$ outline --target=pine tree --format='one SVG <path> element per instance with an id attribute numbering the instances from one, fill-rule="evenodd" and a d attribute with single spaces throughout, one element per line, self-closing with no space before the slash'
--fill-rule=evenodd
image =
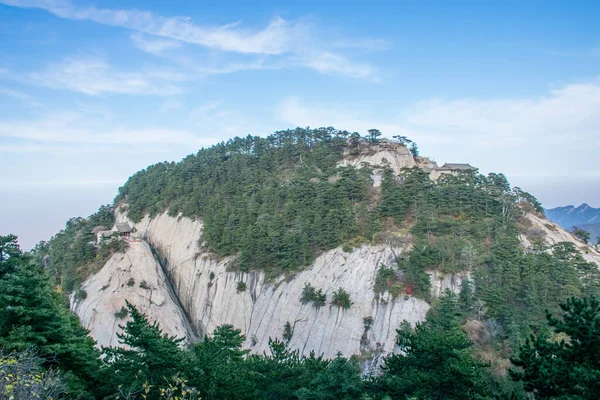
<path id="1" fill-rule="evenodd" d="M 455 294 L 448 293 L 440 299 L 440 303 L 429 312 L 425 323 L 418 323 L 413 330 L 407 321 L 398 329 L 398 345 L 401 351 L 384 359 L 383 375 L 375 381 L 374 391 L 378 396 L 387 395 L 394 398 L 449 399 L 482 398 L 489 396 L 489 388 L 485 373 L 486 365 L 475 360 L 471 352 L 471 344 L 461 329 L 460 323 L 461 319 Z"/>
<path id="2" fill-rule="evenodd" d="M 544 399 L 558 398 L 571 399 L 597 399 L 600 392 L 600 300 L 594 296 L 587 299 L 569 298 L 565 304 L 561 304 L 562 314 L 560 319 L 547 314 L 548 323 L 555 333 L 552 337 L 541 333 L 538 337 L 533 336 L 520 348 L 518 356 L 511 360 L 519 369 L 510 371 L 513 379 L 523 382 L 526 390 L 534 394 L 535 398 Z"/>
<path id="3" fill-rule="evenodd" d="M 61 298 L 51 287 L 49 278 L 40 266 L 36 265 L 30 256 L 22 253 L 17 244 L 17 239 L 13 234 L 6 237 L 0 237 L 4 256 L 0 262 L 0 337 L 0 348 L 11 351 L 23 351 L 31 347 L 36 348 L 39 356 L 45 360 L 44 367 L 58 366 L 66 375 L 66 380 L 70 394 L 86 397 L 86 390 L 95 390 L 97 383 L 97 374 L 100 367 L 99 355 L 94 346 L 94 341 L 88 336 L 88 332 L 80 326 L 78 319 L 66 308 Z"/>
<path id="4" fill-rule="evenodd" d="M 323 369 L 314 375 L 314 378 L 304 387 L 298 390 L 296 393 L 299 400 L 335 400 L 339 399 L 344 400 L 359 399 L 363 399 L 364 392 L 363 383 L 360 378 L 361 371 L 356 361 L 343 358 L 339 356 L 334 359 Z"/>
<path id="5" fill-rule="evenodd" d="M 150 323 L 145 315 L 139 312 L 134 306 L 127 302 L 127 308 L 130 319 L 124 326 L 120 326 L 124 333 L 117 333 L 120 343 L 128 347 L 118 347 L 104 348 L 103 350 L 108 367 L 105 378 L 105 383 L 108 387 L 107 391 L 116 388 L 131 393 L 140 392 L 145 384 L 151 385 L 151 389 L 148 395 L 147 399 L 158 399 L 161 387 L 165 386 L 169 380 L 179 375 L 190 363 L 186 353 L 179 347 L 183 339 L 170 336 L 162 332 L 157 323 Z"/>
<path id="6" fill-rule="evenodd" d="M 224 325 L 215 329 L 212 335 L 208 336 L 201 342 L 194 345 L 192 349 L 192 360 L 187 373 L 190 383 L 198 389 L 202 399 L 208 400 L 213 399 L 254 399 L 254 383 L 244 357 L 250 352 L 242 349 L 245 338 L 239 330 L 230 325 Z"/>

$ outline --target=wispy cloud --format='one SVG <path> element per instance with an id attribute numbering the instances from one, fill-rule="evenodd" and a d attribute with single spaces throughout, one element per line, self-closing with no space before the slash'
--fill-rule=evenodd
<path id="1" fill-rule="evenodd" d="M 141 50 L 150 54 L 158 56 L 162 56 L 169 51 L 181 48 L 182 44 L 179 42 L 174 40 L 158 38 L 154 38 L 143 34 L 135 33 L 130 36 L 133 43 L 137 48 Z"/>
<path id="2" fill-rule="evenodd" d="M 81 7 L 67 0 L 0 0 L 0 3 L 18 7 L 43 9 L 61 18 L 76 20 L 87 20 L 106 25 L 119 27 L 135 31 L 131 37 L 134 45 L 147 53 L 162 56 L 167 52 L 177 49 L 179 44 L 184 43 L 227 52 L 252 55 L 289 57 L 289 61 L 278 65 L 301 66 L 327 74 L 334 74 L 354 78 L 367 78 L 372 79 L 378 70 L 364 62 L 356 62 L 346 55 L 339 54 L 339 50 L 360 48 L 370 51 L 386 49 L 390 47 L 389 42 L 379 40 L 320 37 L 314 26 L 302 19 L 290 21 L 277 16 L 263 28 L 245 28 L 240 21 L 220 26 L 201 26 L 192 22 L 189 17 L 166 17 L 146 11 L 115 9 L 104 9 L 93 7 Z M 240 63 L 237 69 L 225 68 L 225 72 L 245 69 L 250 64 Z M 212 68 L 209 72 L 223 73 L 223 68 Z M 252 64 L 256 67 L 267 67 L 266 63 Z M 158 40 L 151 36 L 162 38 Z"/>
<path id="3" fill-rule="evenodd" d="M 289 50 L 297 35 L 302 35 L 302 26 L 288 22 L 280 18 L 276 18 L 264 28 L 259 30 L 241 29 L 239 22 L 220 26 L 211 27 L 195 25 L 188 17 L 165 17 L 150 12 L 134 10 L 110 9 L 101 9 L 94 7 L 80 7 L 67 0 L 3 0 L 2 3 L 13 6 L 31 8 L 41 8 L 61 18 L 77 20 L 87 20 L 102 24 L 120 27 L 143 33 L 159 36 L 211 48 L 242 53 L 281 54 Z"/>
<path id="4" fill-rule="evenodd" d="M 159 107 L 158 112 L 161 114 L 163 114 L 170 111 L 178 109 L 182 107 L 182 102 L 180 98 L 178 97 L 167 97 L 163 104 Z"/>
<path id="5" fill-rule="evenodd" d="M 324 74 L 333 75 L 341 75 L 352 78 L 372 79 L 378 82 L 377 73 L 376 75 L 377 69 L 367 63 L 356 63 L 341 55 L 325 51 L 320 53 L 308 55 L 300 59 L 301 63 Z"/>
<path id="6" fill-rule="evenodd" d="M 16 75 L 18 80 L 56 89 L 66 89 L 91 95 L 110 94 L 122 94 L 135 95 L 140 94 L 165 96 L 179 94 L 182 90 L 178 84 L 189 79 L 185 74 L 173 72 L 162 71 L 124 72 L 115 71 L 106 61 L 96 57 L 75 57 L 66 59 L 59 63 L 49 65 L 45 70 L 24 75 Z"/>
<path id="7" fill-rule="evenodd" d="M 16 99 L 29 105 L 33 107 L 40 107 L 40 103 L 35 99 L 31 96 L 25 93 L 4 87 L 0 87 L 0 96 L 4 96 Z"/>
<path id="8" fill-rule="evenodd" d="M 143 33 L 169 38 L 179 41 L 216 49 L 241 53 L 272 54 L 281 54 L 289 51 L 306 33 L 301 23 L 295 23 L 279 18 L 275 18 L 263 29 L 254 30 L 241 28 L 239 22 L 214 27 L 200 26 L 194 23 L 187 17 L 165 17 L 146 11 L 114 9 L 101 9 L 94 7 L 79 7 L 68 0 L 3 0 L 0 2 L 12 6 L 30 8 L 41 8 L 61 18 L 77 20 L 87 20 L 102 24 L 120 27 Z"/>
<path id="9" fill-rule="evenodd" d="M 190 118 L 201 119 L 212 118 L 212 116 L 217 109 L 222 105 L 222 101 L 214 100 L 194 107 L 190 113 Z"/>
<path id="10" fill-rule="evenodd" d="M 36 121 L 6 121 L 0 122 L 0 137 L 12 138 L 43 143 L 72 144 L 91 144 L 124 145 L 140 144 L 155 145 L 183 145 L 195 148 L 216 142 L 214 138 L 204 136 L 200 137 L 193 133 L 183 130 L 175 130 L 158 128 L 148 129 L 129 129 L 125 128 L 113 129 L 104 127 L 99 123 L 87 120 L 83 116 L 73 112 L 55 113 Z"/>
<path id="11" fill-rule="evenodd" d="M 258 128 L 261 124 L 251 116 L 237 110 L 231 109 L 224 106 L 224 102 L 220 100 L 212 100 L 194 107 L 189 114 L 189 123 L 199 129 L 206 129 L 206 127 L 216 127 L 225 140 L 235 136 L 245 136 L 249 134 L 257 134 L 266 132 Z"/>

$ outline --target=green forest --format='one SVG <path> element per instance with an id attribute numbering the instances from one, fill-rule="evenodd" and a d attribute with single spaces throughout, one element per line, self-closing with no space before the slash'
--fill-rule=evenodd
<path id="1" fill-rule="evenodd" d="M 121 187 L 113 205 L 104 206 L 88 218 L 72 218 L 58 234 L 29 253 L 21 252 L 13 235 L 0 237 L 0 305 L 0 398 L 173 399 L 595 399 L 600 391 L 600 275 L 597 265 L 587 262 L 572 243 L 545 244 L 544 233 L 534 228 L 525 216 L 529 213 L 543 214 L 542 206 L 531 194 L 510 185 L 503 174 L 482 175 L 475 171 L 443 176 L 435 182 L 419 167 L 404 169 L 398 177 L 389 165 L 338 166 L 342 159 L 373 151 L 382 139 L 378 130 L 371 130 L 366 137 L 332 128 L 296 129 L 261 137 L 236 138 L 202 150 L 176 163 L 159 163 L 135 174 Z M 303 355 L 287 346 L 286 338 L 272 338 L 268 354 L 251 354 L 241 347 L 244 339 L 238 327 L 221 326 L 198 343 L 187 344 L 167 335 L 129 304 L 121 342 L 129 347 L 98 349 L 68 309 L 67 295 L 78 292 L 80 283 L 126 245 L 116 240 L 94 246 L 92 230 L 97 226 L 113 226 L 113 208 L 123 211 L 134 221 L 164 212 L 204 221 L 204 247 L 217 257 L 236 256 L 235 268 L 242 271 L 265 270 L 269 276 L 290 275 L 309 266 L 320 253 L 340 246 L 348 252 L 363 244 L 409 245 L 410 250 L 398 254 L 394 265 L 380 265 L 372 292 L 423 298 L 432 305 L 425 321 L 413 327 L 407 324 L 398 327 L 398 353 L 386 356 L 377 374 L 363 376 L 358 358 L 347 354 L 326 360 L 318 354 Z M 428 270 L 471 273 L 459 292 L 431 299 Z M 303 294 L 302 302 L 324 303 L 323 294 L 310 287 Z M 381 169 L 381 187 L 373 186 L 373 169 Z M 343 297 L 340 289 L 338 302 L 351 308 L 352 299 Z M 524 249 L 519 236 L 525 236 L 532 246 Z M 418 157 L 417 145 L 413 143 L 411 156 Z"/>

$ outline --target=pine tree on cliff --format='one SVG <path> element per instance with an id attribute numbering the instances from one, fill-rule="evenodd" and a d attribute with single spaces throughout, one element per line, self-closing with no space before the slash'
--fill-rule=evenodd
<path id="1" fill-rule="evenodd" d="M 184 339 L 169 336 L 162 331 L 156 322 L 150 323 L 145 315 L 139 312 L 134 306 L 127 302 L 127 308 L 130 319 L 124 326 L 120 326 L 124 333 L 116 334 L 120 342 L 129 348 L 120 347 L 104 348 L 105 359 L 109 366 L 108 371 L 104 379 L 109 389 L 116 388 L 122 393 L 137 393 L 143 390 L 144 385 L 151 385 L 150 391 L 147 396 L 148 400 L 158 398 L 161 389 L 171 380 L 185 370 L 189 362 L 189 357 L 179 346 Z"/>
<path id="2" fill-rule="evenodd" d="M 87 331 L 81 327 L 78 320 L 66 307 L 58 294 L 53 290 L 48 276 L 41 268 L 33 262 L 30 256 L 21 252 L 18 245 L 16 235 L 0 236 L 0 305 L 0 348 L 9 351 L 21 351 L 34 347 L 40 356 L 45 359 L 44 367 L 58 367 L 65 373 L 70 395 L 86 397 L 87 390 L 93 390 L 97 384 L 96 376 L 100 366 L 99 355 L 94 346 L 94 341 L 87 335 Z"/>

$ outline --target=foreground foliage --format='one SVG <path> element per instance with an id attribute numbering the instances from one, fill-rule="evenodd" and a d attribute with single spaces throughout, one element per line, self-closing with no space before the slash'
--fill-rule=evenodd
<path id="1" fill-rule="evenodd" d="M 15 399 L 24 400 L 45 399 L 54 400 L 62 398 L 65 393 L 66 389 L 58 373 L 54 370 L 44 370 L 42 366 L 43 360 L 38 357 L 30 350 L 7 354 L 0 353 L 0 399 Z"/>
<path id="2" fill-rule="evenodd" d="M 548 322 L 553 331 L 551 335 L 543 334 L 532 336 L 520 350 L 519 355 L 513 359 L 513 363 L 522 369 L 510 371 L 515 379 L 524 381 L 525 389 L 540 399 L 597 399 L 600 392 L 600 300 L 594 296 L 588 299 L 581 299 L 573 298 L 561 305 L 562 313 L 561 319 L 548 314 Z"/>
<path id="3" fill-rule="evenodd" d="M 471 343 L 461 328 L 462 315 L 459 310 L 456 296 L 448 291 L 438 305 L 430 311 L 424 323 L 418 323 L 414 329 L 406 322 L 398 331 L 398 339 L 399 353 L 386 358 L 382 376 L 375 380 L 375 389 L 374 393 L 377 397 L 433 399 L 491 398 L 491 391 L 486 369 L 490 366 L 476 360 L 471 349 Z"/>
<path id="4" fill-rule="evenodd" d="M 63 378 L 71 393 L 84 393 L 98 384 L 97 373 L 100 364 L 99 355 L 94 346 L 94 342 L 80 325 L 78 320 L 68 309 L 63 299 L 51 286 L 49 277 L 40 265 L 36 264 L 30 256 L 22 253 L 17 244 L 15 236 L 0 237 L 0 305 L 0 350 L 21 352 L 33 347 L 44 361 L 42 365 L 46 368 L 57 367 L 63 372 Z"/>

